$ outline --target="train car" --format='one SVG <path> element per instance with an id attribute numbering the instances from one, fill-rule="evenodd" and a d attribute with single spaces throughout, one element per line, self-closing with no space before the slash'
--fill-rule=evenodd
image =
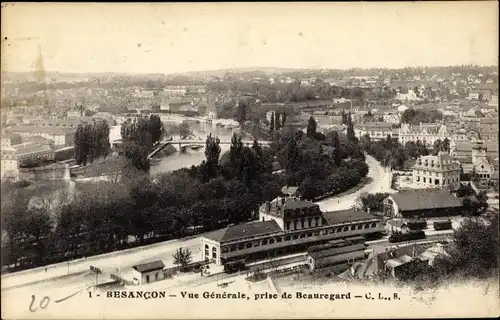
<path id="1" fill-rule="evenodd" d="M 442 230 L 448 230 L 452 229 L 452 224 L 451 220 L 443 220 L 441 221 L 436 221 L 433 223 L 434 229 L 435 230 L 437 231 Z"/>
<path id="2" fill-rule="evenodd" d="M 414 219 L 407 221 L 406 224 L 410 230 L 419 230 L 426 229 L 428 224 L 427 225 L 427 221 L 424 219 Z"/>
<path id="3" fill-rule="evenodd" d="M 240 259 L 242 260 L 230 261 L 224 264 L 224 272 L 227 273 L 233 273 L 247 269 L 246 268 L 245 259 Z"/>
<path id="4" fill-rule="evenodd" d="M 389 242 L 393 243 L 398 242 L 410 241 L 415 240 L 425 239 L 426 237 L 425 232 L 422 230 L 409 230 L 411 231 L 405 233 L 399 232 L 393 232 L 389 238 Z"/>

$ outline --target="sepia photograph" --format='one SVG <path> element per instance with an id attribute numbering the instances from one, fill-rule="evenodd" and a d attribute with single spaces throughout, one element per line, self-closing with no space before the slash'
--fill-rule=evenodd
<path id="1" fill-rule="evenodd" d="M 418 1 L 414 2 L 96 3 L 31 3 L 1 2 L 1 319 L 229 319 L 452 318 L 500 316 L 499 264 L 498 1 Z"/>

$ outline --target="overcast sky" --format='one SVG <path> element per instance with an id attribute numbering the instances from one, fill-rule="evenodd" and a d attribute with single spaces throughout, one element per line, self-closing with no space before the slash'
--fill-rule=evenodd
<path id="1" fill-rule="evenodd" d="M 136 4 L 43 4 L 27 3 L 8 6 L 2 10 L 2 70 L 29 71 L 34 69 L 40 45 L 45 70 L 65 72 L 148 72 L 166 73 L 239 67 L 337 68 L 394 67 L 467 64 L 496 65 L 498 58 L 498 2 L 484 2 L 380 3 L 267 3 L 260 3 Z"/>

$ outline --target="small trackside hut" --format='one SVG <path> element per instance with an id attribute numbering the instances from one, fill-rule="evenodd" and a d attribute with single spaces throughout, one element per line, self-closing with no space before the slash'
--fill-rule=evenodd
<path id="1" fill-rule="evenodd" d="M 165 267 L 164 263 L 160 260 L 151 262 L 137 265 L 133 267 L 133 278 L 134 284 L 138 285 L 147 284 L 153 282 L 159 281 L 164 279 L 164 273 L 163 271 Z"/>

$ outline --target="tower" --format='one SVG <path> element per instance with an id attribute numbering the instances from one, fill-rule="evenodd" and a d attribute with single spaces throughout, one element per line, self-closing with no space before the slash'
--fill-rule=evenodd
<path id="1" fill-rule="evenodd" d="M 480 162 L 482 160 L 487 160 L 486 157 L 487 148 L 481 140 L 479 140 L 473 145 L 472 150 L 472 164 Z"/>

